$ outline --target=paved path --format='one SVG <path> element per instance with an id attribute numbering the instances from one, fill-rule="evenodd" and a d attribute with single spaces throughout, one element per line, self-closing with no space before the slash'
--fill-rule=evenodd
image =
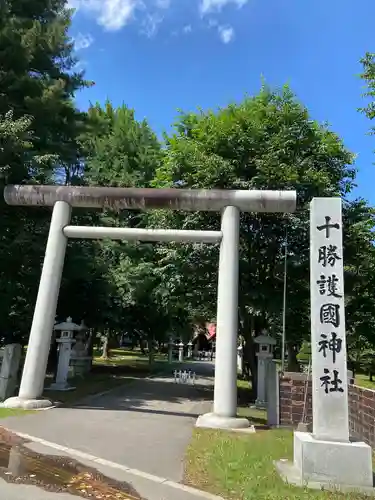
<path id="1" fill-rule="evenodd" d="M 33 451 L 39 454 L 49 455 L 66 456 L 71 457 L 91 469 L 95 469 L 107 477 L 120 482 L 125 482 L 130 484 L 138 495 L 144 500 L 224 500 L 217 496 L 157 477 L 152 477 L 138 471 L 124 471 L 117 465 L 108 463 L 104 460 L 99 459 L 95 460 L 81 456 L 55 449 L 43 444 L 35 442 L 30 442 L 27 446 Z M 16 484 L 9 484 L 0 478 L 0 498 L 8 500 L 23 500 L 26 498 L 29 500 L 77 500 L 79 497 L 66 493 L 55 493 L 47 491 L 35 486 Z M 109 500 L 114 500 L 113 497 L 105 497 Z"/>
<path id="2" fill-rule="evenodd" d="M 211 410 L 211 395 L 213 368 L 213 363 L 202 362 L 191 365 L 197 375 L 196 387 L 174 383 L 172 376 L 140 380 L 101 396 L 93 397 L 71 408 L 57 408 L 22 417 L 14 417 L 0 420 L 1 425 L 16 432 L 20 432 L 100 458 L 124 466 L 121 475 L 125 481 L 131 482 L 128 477 L 124 479 L 125 467 L 137 470 L 176 482 L 181 481 L 183 473 L 183 457 L 190 440 L 194 423 L 198 415 Z M 150 490 L 146 497 L 152 500 L 192 499 L 192 496 L 169 496 L 165 493 L 161 496 L 149 496 L 149 493 L 155 492 L 156 482 L 151 485 L 138 475 L 138 481 L 146 482 L 141 488 Z"/>
<path id="3" fill-rule="evenodd" d="M 0 498 L 6 500 L 75 500 L 79 499 L 79 497 L 64 493 L 60 493 L 58 494 L 45 491 L 35 486 L 23 485 L 18 485 L 8 484 L 5 480 L 0 479 Z"/>

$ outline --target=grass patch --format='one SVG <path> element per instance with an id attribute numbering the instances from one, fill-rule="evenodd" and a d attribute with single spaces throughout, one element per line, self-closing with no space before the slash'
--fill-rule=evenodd
<path id="1" fill-rule="evenodd" d="M 361 387 L 370 389 L 375 390 L 375 381 L 370 381 L 368 375 L 360 374 L 356 374 L 355 379 L 355 384 Z"/>
<path id="2" fill-rule="evenodd" d="M 251 382 L 248 381 L 241 378 L 237 378 L 237 389 L 238 405 L 242 407 L 249 406 L 251 402 Z"/>
<path id="3" fill-rule="evenodd" d="M 237 415 L 240 417 L 247 418 L 253 426 L 258 426 L 267 425 L 267 411 L 265 410 L 249 407 L 251 406 L 238 406 L 237 411 Z"/>
<path id="4" fill-rule="evenodd" d="M 0 419 L 10 417 L 17 416 L 21 416 L 29 414 L 34 412 L 32 410 L 12 409 L 4 408 L 0 408 Z"/>
<path id="5" fill-rule="evenodd" d="M 250 382 L 247 380 L 241 378 L 237 378 L 237 386 L 238 390 L 246 391 L 250 392 L 251 388 L 251 382 Z"/>
<path id="6" fill-rule="evenodd" d="M 140 351 L 135 350 L 115 349 L 111 349 L 109 358 L 102 358 L 100 352 L 94 352 L 93 364 L 97 365 L 116 366 L 141 365 L 149 365 L 149 361 L 148 356 L 143 355 Z M 167 356 L 164 354 L 155 353 L 154 358 L 155 363 L 167 361 Z"/>
<path id="7" fill-rule="evenodd" d="M 238 400 L 237 413 L 239 417 L 248 418 L 251 424 L 256 426 L 267 425 L 267 414 L 266 410 L 257 409 L 252 407 L 253 402 L 251 400 L 251 382 L 238 378 L 237 381 L 237 390 Z"/>
<path id="8" fill-rule="evenodd" d="M 224 497 L 231 500 L 329 500 L 364 500 L 369 497 L 354 493 L 342 494 L 335 492 L 325 492 L 299 488 L 285 484 L 276 471 L 272 461 L 284 458 L 292 459 L 293 451 L 293 436 L 291 431 L 278 429 L 260 431 L 255 434 L 249 435 L 210 430 L 196 429 L 186 455 L 184 483 Z"/>

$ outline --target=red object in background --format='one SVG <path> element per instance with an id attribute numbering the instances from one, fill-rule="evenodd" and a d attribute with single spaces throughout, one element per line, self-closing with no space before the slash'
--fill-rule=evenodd
<path id="1" fill-rule="evenodd" d="M 216 334 L 216 324 L 212 323 L 210 323 L 206 325 L 206 327 L 208 332 L 208 336 L 207 337 L 209 341 L 213 340 L 215 338 Z"/>

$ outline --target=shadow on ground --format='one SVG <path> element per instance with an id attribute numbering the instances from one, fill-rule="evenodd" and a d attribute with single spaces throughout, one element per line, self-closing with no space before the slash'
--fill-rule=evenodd
<path id="1" fill-rule="evenodd" d="M 125 388 L 121 387 L 112 390 L 107 394 L 88 397 L 70 406 L 74 409 L 103 410 L 146 413 L 161 415 L 166 415 L 190 418 L 197 418 L 200 413 L 192 413 L 186 410 L 187 403 L 191 407 L 196 403 L 210 402 L 213 398 L 212 377 L 215 371 L 211 364 L 198 364 L 184 365 L 182 369 L 190 369 L 196 373 L 195 383 L 175 383 L 172 370 L 164 373 L 154 378 L 149 378 L 145 380 L 134 379 L 133 383 Z M 182 411 L 178 411 L 180 404 Z"/>
<path id="2" fill-rule="evenodd" d="M 184 412 L 168 411 L 159 408 L 162 403 L 182 404 L 188 401 L 195 403 L 212 401 L 213 395 L 213 389 L 204 385 L 200 385 L 199 380 L 195 386 L 182 384 L 177 384 L 168 380 L 165 376 L 165 380 L 156 380 L 150 379 L 143 381 L 135 380 L 133 384 L 125 389 L 121 388 L 114 389 L 106 395 L 102 395 L 86 398 L 80 402 L 70 406 L 74 409 L 108 410 L 140 412 L 145 413 L 165 414 L 184 417 L 195 417 L 198 415 Z"/>
<path id="3" fill-rule="evenodd" d="M 214 363 L 197 362 L 179 365 L 183 371 L 190 369 L 196 373 L 196 385 L 175 383 L 172 369 L 154 378 L 136 379 L 132 382 L 112 390 L 108 393 L 90 397 L 70 405 L 66 404 L 62 407 L 25 416 L 8 418 L 2 421 L 3 425 L 15 432 L 19 432 L 102 458 L 109 461 L 175 481 L 181 481 L 183 476 L 183 459 L 194 429 L 194 421 L 199 415 L 212 411 Z M 244 415 L 254 424 L 261 423 L 263 414 Z M 251 410 L 248 405 L 243 411 Z"/>

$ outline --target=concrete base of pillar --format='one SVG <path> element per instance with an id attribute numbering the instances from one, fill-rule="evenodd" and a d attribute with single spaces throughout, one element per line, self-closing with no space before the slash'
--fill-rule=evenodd
<path id="1" fill-rule="evenodd" d="M 304 432 L 294 432 L 294 462 L 292 463 L 286 460 L 282 460 L 276 463 L 276 467 L 284 480 L 290 484 L 317 489 L 366 492 L 375 493 L 373 486 L 372 456 L 371 447 L 363 442 L 337 442 L 318 440 L 314 438 L 312 434 Z"/>
<path id="2" fill-rule="evenodd" d="M 3 407 L 11 409 L 16 409 L 33 410 L 49 408 L 53 407 L 54 405 L 50 400 L 46 399 L 31 399 L 16 397 L 12 397 L 4 401 Z"/>
<path id="3" fill-rule="evenodd" d="M 205 428 L 219 429 L 230 430 L 238 430 L 242 429 L 245 430 L 249 430 L 250 426 L 248 419 L 244 418 L 230 417 L 226 417 L 218 415 L 214 413 L 208 413 L 198 417 L 195 425 L 196 427 Z"/>

